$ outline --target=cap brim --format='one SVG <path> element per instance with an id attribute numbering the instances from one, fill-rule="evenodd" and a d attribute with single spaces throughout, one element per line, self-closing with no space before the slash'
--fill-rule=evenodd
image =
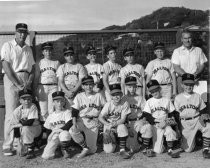
<path id="1" fill-rule="evenodd" d="M 62 96 L 57 96 L 53 98 L 53 100 L 62 99 L 64 99 L 64 97 Z"/>
<path id="2" fill-rule="evenodd" d="M 109 93 L 112 95 L 118 94 L 122 93 L 122 91 L 118 89 L 114 89 L 116 90 L 113 90 Z"/>
<path id="3" fill-rule="evenodd" d="M 134 52 L 132 51 L 128 51 L 123 55 L 126 56 L 127 56 L 131 54 L 131 52 L 134 56 Z"/>
<path id="4" fill-rule="evenodd" d="M 88 82 L 83 82 L 82 85 L 85 85 L 90 84 L 94 85 L 94 81 L 86 81 Z"/>
<path id="5" fill-rule="evenodd" d="M 20 28 L 16 29 L 17 32 L 28 32 L 28 29 Z"/>
<path id="6" fill-rule="evenodd" d="M 150 86 L 152 87 L 148 88 L 149 92 L 154 92 L 156 90 L 160 89 L 160 86 L 154 85 L 156 86 Z"/>
<path id="7" fill-rule="evenodd" d="M 65 55 L 69 53 L 75 54 L 74 53 L 73 51 L 67 51 L 63 53 L 65 54 L 63 55 Z"/>
<path id="8" fill-rule="evenodd" d="M 125 83 L 125 85 L 136 85 L 138 83 L 134 81 L 129 82 Z"/>
<path id="9" fill-rule="evenodd" d="M 183 81 L 182 82 L 182 83 L 187 84 L 195 84 L 195 81 L 191 80 L 185 80 Z"/>
<path id="10" fill-rule="evenodd" d="M 21 96 L 20 97 L 20 98 L 31 97 L 33 96 L 30 94 L 25 94 Z"/>
<path id="11" fill-rule="evenodd" d="M 159 49 L 164 49 L 166 48 L 162 46 L 158 46 L 154 48 L 154 50 Z"/>

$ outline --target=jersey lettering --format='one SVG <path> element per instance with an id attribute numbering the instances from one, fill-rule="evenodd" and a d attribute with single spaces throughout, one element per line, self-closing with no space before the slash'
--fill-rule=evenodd
<path id="1" fill-rule="evenodd" d="M 153 74 L 155 74 L 160 70 L 164 70 L 168 72 L 169 72 L 169 69 L 165 67 L 159 67 L 153 70 Z"/>
<path id="2" fill-rule="evenodd" d="M 89 74 L 90 76 L 95 75 L 98 77 L 100 77 L 100 74 L 96 72 L 90 72 Z"/>
<path id="3" fill-rule="evenodd" d="M 152 109 L 151 108 L 151 113 L 153 113 L 157 111 L 163 111 L 167 112 L 168 110 L 166 108 L 162 107 L 156 107 Z"/>
<path id="4" fill-rule="evenodd" d="M 113 74 L 119 74 L 120 70 L 113 70 L 109 72 L 109 76 L 111 76 Z"/>
<path id="5" fill-rule="evenodd" d="M 59 121 L 58 121 L 50 123 L 51 125 L 55 127 L 57 125 L 65 124 L 65 121 L 61 120 Z"/>
<path id="6" fill-rule="evenodd" d="M 133 74 L 137 76 L 139 78 L 141 78 L 141 74 L 137 73 L 139 72 L 134 71 L 130 71 L 127 75 L 126 73 L 126 77 L 127 77 Z"/>
<path id="7" fill-rule="evenodd" d="M 88 107 L 97 109 L 97 110 L 101 110 L 101 106 L 97 106 L 96 104 L 92 103 L 93 104 L 89 104 Z M 87 108 L 87 105 L 85 103 L 83 106 L 82 104 L 79 110 L 80 111 L 86 108 Z"/>
<path id="8" fill-rule="evenodd" d="M 55 73 L 56 73 L 56 69 L 52 67 L 47 67 L 42 69 L 41 68 L 40 73 L 46 72 L 44 71 L 50 70 L 54 72 Z"/>
<path id="9" fill-rule="evenodd" d="M 78 72 L 72 71 L 64 73 L 64 75 L 65 77 L 69 75 L 73 75 L 78 76 Z"/>
<path id="10" fill-rule="evenodd" d="M 196 106 L 191 104 L 186 104 L 188 105 L 184 105 L 179 108 L 180 112 L 181 112 L 186 109 L 193 109 L 197 111 L 199 110 L 199 107 Z"/>

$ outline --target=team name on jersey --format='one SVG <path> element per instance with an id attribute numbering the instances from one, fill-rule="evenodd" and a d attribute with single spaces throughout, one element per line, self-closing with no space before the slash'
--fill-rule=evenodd
<path id="1" fill-rule="evenodd" d="M 114 70 L 113 70 L 109 72 L 109 76 L 112 76 L 110 75 L 117 73 L 115 74 L 119 74 L 120 70 L 116 70 L 118 69 Z"/>
<path id="2" fill-rule="evenodd" d="M 97 106 L 96 104 L 92 103 L 93 104 L 89 104 L 88 107 L 94 108 L 98 110 L 101 110 L 101 106 Z M 85 104 L 81 106 L 79 110 L 81 111 L 82 110 L 86 108 L 87 108 L 87 104 L 86 106 Z"/>
<path id="3" fill-rule="evenodd" d="M 168 110 L 166 108 L 162 107 L 156 107 L 152 109 L 151 110 L 152 114 L 153 113 L 157 111 L 163 111 L 167 112 Z"/>
<path id="4" fill-rule="evenodd" d="M 196 106 L 191 104 L 186 104 L 188 105 L 184 105 L 179 108 L 180 112 L 181 112 L 186 109 L 193 109 L 197 111 L 199 110 L 199 107 Z"/>
<path id="5" fill-rule="evenodd" d="M 134 104 L 130 104 L 130 108 L 133 109 L 139 109 L 137 110 L 141 109 L 141 108 Z"/>
<path id="6" fill-rule="evenodd" d="M 100 74 L 96 72 L 90 72 L 89 75 L 92 75 L 90 76 L 95 75 L 99 77 L 100 77 Z"/>
<path id="7" fill-rule="evenodd" d="M 139 78 L 141 78 L 141 74 L 137 73 L 139 72 L 134 71 L 130 71 L 127 75 L 126 73 L 126 77 L 127 77 L 133 74 L 137 76 Z"/>
<path id="8" fill-rule="evenodd" d="M 56 70 L 56 69 L 52 67 L 45 67 L 47 68 L 40 69 L 41 74 L 42 73 L 48 70 L 50 70 L 54 72 L 55 74 Z"/>
<path id="9" fill-rule="evenodd" d="M 64 75 L 65 77 L 69 75 L 73 75 L 78 76 L 78 72 L 72 71 L 64 73 Z"/>
<path id="10" fill-rule="evenodd" d="M 169 69 L 165 67 L 159 67 L 153 70 L 153 74 L 155 74 L 160 70 L 164 70 L 168 72 L 169 72 Z"/>
<path id="11" fill-rule="evenodd" d="M 60 121 L 52 122 L 50 124 L 55 127 L 57 125 L 65 124 L 65 121 L 61 120 Z"/>

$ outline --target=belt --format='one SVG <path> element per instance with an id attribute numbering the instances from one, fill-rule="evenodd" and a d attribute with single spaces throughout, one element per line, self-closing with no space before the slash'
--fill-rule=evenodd
<path id="1" fill-rule="evenodd" d="M 39 85 L 57 85 L 57 83 L 53 83 L 45 84 L 39 83 Z"/>
<path id="2" fill-rule="evenodd" d="M 28 73 L 28 74 L 30 73 L 26 70 L 20 70 L 16 73 Z"/>
<path id="3" fill-rule="evenodd" d="M 199 117 L 199 114 L 193 117 L 185 118 L 181 118 L 181 120 L 191 120 L 196 118 Z"/>
<path id="4" fill-rule="evenodd" d="M 138 85 L 137 87 L 144 87 L 139 85 Z"/>
<path id="5" fill-rule="evenodd" d="M 165 84 L 159 84 L 162 85 L 171 85 L 171 83 L 167 83 Z"/>

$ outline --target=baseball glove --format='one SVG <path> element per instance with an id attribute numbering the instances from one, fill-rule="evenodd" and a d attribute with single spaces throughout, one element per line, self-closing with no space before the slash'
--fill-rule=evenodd
<path id="1" fill-rule="evenodd" d="M 199 120 L 200 124 L 204 127 L 206 127 L 206 123 L 209 119 L 210 121 L 210 115 L 208 114 L 201 114 L 199 118 Z"/>
<path id="2" fill-rule="evenodd" d="M 103 134 L 103 143 L 106 144 L 113 143 L 111 144 L 116 144 L 116 139 L 113 131 L 112 130 L 108 130 L 108 128 Z"/>
<path id="3" fill-rule="evenodd" d="M 174 117 L 170 117 L 172 118 L 168 118 L 167 117 L 166 122 L 168 126 L 172 126 L 177 125 L 177 122 L 176 122 Z"/>

